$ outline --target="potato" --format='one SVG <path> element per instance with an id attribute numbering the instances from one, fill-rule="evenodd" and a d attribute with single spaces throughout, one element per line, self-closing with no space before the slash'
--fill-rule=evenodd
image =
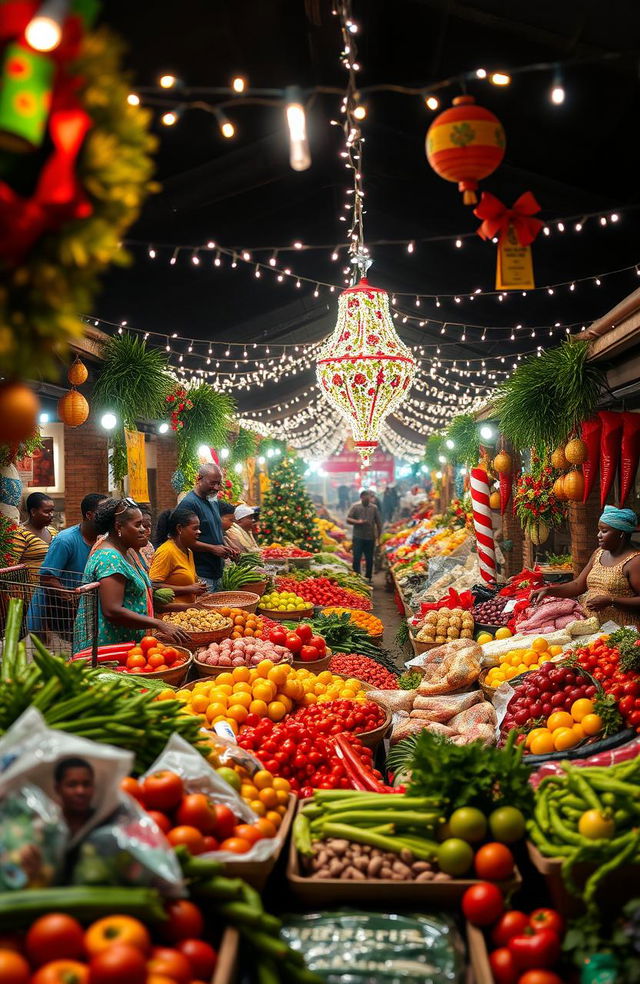
<path id="1" fill-rule="evenodd" d="M 415 880 L 417 882 L 425 882 L 434 880 L 434 876 L 433 872 L 429 871 L 424 871 L 417 876 Z"/>
<path id="2" fill-rule="evenodd" d="M 381 870 L 383 866 L 383 859 L 380 857 L 375 857 L 368 862 L 367 873 L 368 878 L 375 878 L 379 877 Z"/>

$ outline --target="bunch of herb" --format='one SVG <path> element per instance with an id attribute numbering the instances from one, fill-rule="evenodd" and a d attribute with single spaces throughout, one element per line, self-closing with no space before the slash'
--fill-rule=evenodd
<path id="1" fill-rule="evenodd" d="M 602 721 L 602 732 L 604 737 L 616 734 L 621 731 L 624 725 L 623 719 L 618 707 L 618 702 L 612 694 L 606 695 L 602 692 L 597 694 L 594 701 L 595 709 L 595 713 L 601 717 Z"/>
<path id="2" fill-rule="evenodd" d="M 458 747 L 441 736 L 424 731 L 395 745 L 386 764 L 392 772 L 411 772 L 409 791 L 411 795 L 426 796 L 437 796 L 445 800 L 450 811 L 465 806 L 474 806 L 487 813 L 502 805 L 515 805 L 526 814 L 530 814 L 533 804 L 533 792 L 529 782 L 530 771 L 523 761 L 523 745 L 516 744 L 516 735 L 512 731 L 503 747 L 487 746 L 479 741 Z"/>
<path id="3" fill-rule="evenodd" d="M 631 671 L 640 672 L 640 635 L 636 629 L 626 628 L 620 628 L 608 636 L 608 646 L 618 649 L 619 657 L 620 669 L 626 672 Z"/>

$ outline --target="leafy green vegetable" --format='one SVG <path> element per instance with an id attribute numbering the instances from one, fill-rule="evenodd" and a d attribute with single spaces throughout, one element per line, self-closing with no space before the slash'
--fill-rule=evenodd
<path id="1" fill-rule="evenodd" d="M 629 671 L 640 672 L 640 647 L 638 644 L 640 637 L 636 629 L 626 628 L 622 628 L 609 635 L 608 645 L 617 649 L 620 656 L 620 668 L 625 672 Z"/>
<path id="2" fill-rule="evenodd" d="M 418 672 L 406 672 L 399 677 L 398 684 L 399 689 L 408 690 L 417 689 L 422 679 L 422 675 Z"/>
<path id="3" fill-rule="evenodd" d="M 603 725 L 603 736 L 606 737 L 610 735 L 618 733 L 622 729 L 624 724 L 622 716 L 618 709 L 618 702 L 612 694 L 606 695 L 602 693 L 595 697 L 595 713 L 599 715 L 602 719 Z"/>

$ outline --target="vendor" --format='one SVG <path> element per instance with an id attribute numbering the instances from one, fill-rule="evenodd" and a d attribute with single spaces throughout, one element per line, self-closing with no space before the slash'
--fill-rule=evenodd
<path id="1" fill-rule="evenodd" d="M 638 526 L 638 518 L 632 510 L 606 506 L 600 518 L 598 526 L 598 548 L 578 577 L 570 582 L 541 588 L 533 593 L 532 600 L 538 602 L 548 595 L 564 598 L 576 598 L 582 594 L 581 603 L 588 615 L 596 615 L 601 625 L 610 619 L 620 625 L 640 627 L 640 551 L 635 550 L 631 543 L 631 536 Z"/>
<path id="2" fill-rule="evenodd" d="M 153 617 L 152 587 L 149 577 L 137 564 L 133 564 L 128 554 L 129 549 L 137 550 L 147 542 L 142 513 L 137 504 L 130 498 L 104 500 L 97 509 L 95 523 L 97 534 L 107 533 L 87 562 L 82 580 L 86 584 L 99 581 L 97 645 L 106 645 L 123 642 L 137 641 L 148 632 L 160 632 L 175 644 L 186 646 L 191 642 L 188 634 L 178 627 Z M 84 636 L 83 627 L 89 615 L 86 609 L 88 603 L 85 595 L 81 601 L 76 622 L 76 635 Z"/>
<path id="3" fill-rule="evenodd" d="M 172 589 L 178 602 L 182 604 L 193 604 L 198 596 L 208 591 L 205 582 L 198 580 L 195 567 L 193 548 L 200 534 L 200 521 L 195 512 L 187 507 L 179 506 L 170 513 L 162 513 L 158 519 L 156 536 L 159 545 L 153 556 L 149 572 L 150 579 L 156 587 Z"/>
<path id="4" fill-rule="evenodd" d="M 229 529 L 225 539 L 238 554 L 259 553 L 260 549 L 254 535 L 256 524 L 257 508 L 246 505 L 238 505 L 234 513 L 234 521 Z"/>
<path id="5" fill-rule="evenodd" d="M 95 783 L 93 767 L 84 759 L 72 757 L 61 761 L 55 766 L 54 776 L 55 790 L 60 802 L 65 820 L 72 837 L 83 828 L 93 815 L 92 803 L 95 792 Z"/>

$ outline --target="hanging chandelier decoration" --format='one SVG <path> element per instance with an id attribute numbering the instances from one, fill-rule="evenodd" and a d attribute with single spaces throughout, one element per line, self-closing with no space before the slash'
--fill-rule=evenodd
<path id="1" fill-rule="evenodd" d="M 357 57 L 350 0 L 342 0 L 335 5 L 340 22 L 342 41 L 341 61 L 348 73 L 348 83 L 342 106 L 346 167 L 352 170 L 353 180 L 348 252 L 353 269 L 352 285 L 340 294 L 337 325 L 318 355 L 316 371 L 321 393 L 329 403 L 339 411 L 351 428 L 354 444 L 365 467 L 378 444 L 380 429 L 385 420 L 403 401 L 411 385 L 417 366 L 411 351 L 398 337 L 389 310 L 388 292 L 369 284 L 366 274 L 372 262 L 364 242 L 362 157 L 364 140 L 359 124 L 357 110 L 359 103 L 356 81 Z"/>

